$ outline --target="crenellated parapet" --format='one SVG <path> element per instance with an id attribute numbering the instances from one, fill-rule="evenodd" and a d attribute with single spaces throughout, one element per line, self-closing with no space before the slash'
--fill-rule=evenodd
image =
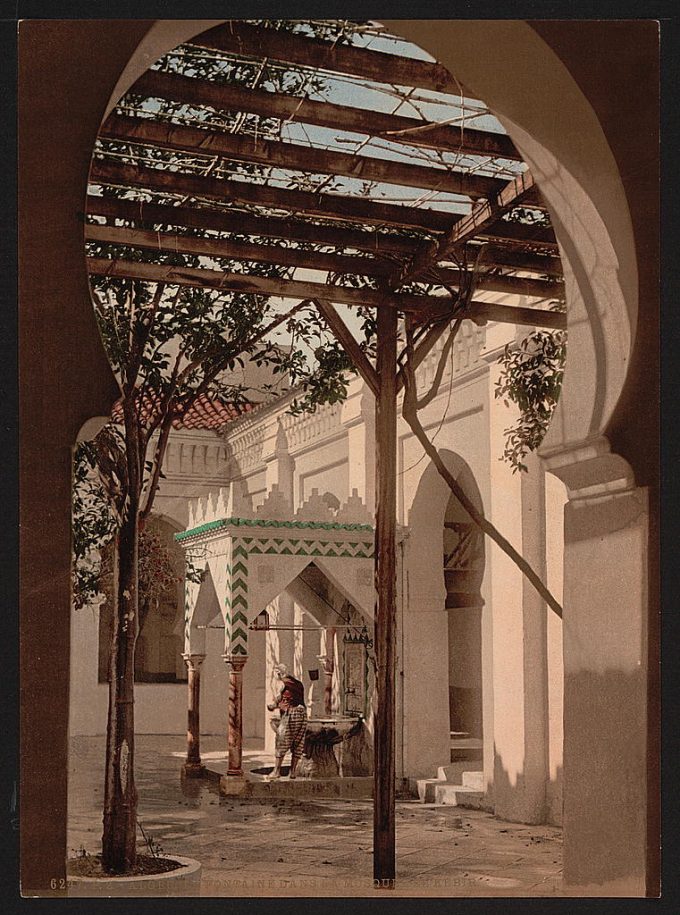
<path id="1" fill-rule="evenodd" d="M 181 541 L 200 533 L 199 529 L 218 530 L 221 523 L 227 524 L 234 519 L 253 522 L 310 523 L 321 525 L 372 525 L 373 518 L 355 487 L 345 503 L 335 510 L 320 494 L 315 487 L 306 501 L 295 511 L 289 500 L 277 484 L 273 484 L 264 501 L 255 510 L 244 481 L 235 481 L 202 497 L 189 501 L 189 520 L 186 531 L 177 537 Z"/>

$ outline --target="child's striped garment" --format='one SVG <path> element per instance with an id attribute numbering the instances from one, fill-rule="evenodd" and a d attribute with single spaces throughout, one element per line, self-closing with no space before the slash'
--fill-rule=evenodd
<path id="1" fill-rule="evenodd" d="M 275 753 L 276 757 L 282 757 L 290 750 L 293 757 L 300 758 L 303 752 L 307 718 L 306 710 L 304 705 L 297 705 L 283 712 L 278 727 L 275 746 Z"/>

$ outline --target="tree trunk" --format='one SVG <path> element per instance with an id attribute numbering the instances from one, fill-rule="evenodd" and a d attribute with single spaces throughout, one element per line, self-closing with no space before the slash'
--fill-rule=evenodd
<path id="1" fill-rule="evenodd" d="M 129 871 L 136 861 L 136 822 L 137 796 L 134 780 L 134 654 L 138 623 L 138 505 L 132 499 L 117 539 L 115 613 L 111 645 L 105 788 L 102 849 L 102 865 L 107 872 L 122 873 Z"/>

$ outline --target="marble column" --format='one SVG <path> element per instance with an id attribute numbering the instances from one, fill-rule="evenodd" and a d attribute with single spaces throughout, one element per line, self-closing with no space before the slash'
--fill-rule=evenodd
<path id="1" fill-rule="evenodd" d="M 204 767 L 201 762 L 200 751 L 200 669 L 206 654 L 196 654 L 186 653 L 182 656 L 186 664 L 188 672 L 187 743 L 187 754 L 184 766 L 184 774 L 191 777 L 201 777 L 204 773 Z"/>
<path id="2" fill-rule="evenodd" d="M 242 764 L 243 742 L 242 713 L 242 691 L 243 669 L 248 658 L 248 655 L 235 655 L 227 654 L 223 657 L 229 668 L 229 709 L 228 732 L 228 767 L 227 774 L 231 776 L 243 776 Z"/>

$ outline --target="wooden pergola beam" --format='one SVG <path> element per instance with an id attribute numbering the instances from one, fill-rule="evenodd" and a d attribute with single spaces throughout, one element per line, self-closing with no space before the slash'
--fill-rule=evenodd
<path id="1" fill-rule="evenodd" d="M 193 206 L 173 206 L 143 201 L 89 195 L 87 199 L 87 213 L 113 219 L 233 233 L 248 236 L 277 238 L 295 242 L 308 242 L 341 248 L 351 248 L 368 251 L 378 256 L 385 255 L 409 256 L 413 252 L 415 239 L 386 233 L 325 225 L 288 218 L 255 215 L 235 210 L 222 210 Z"/>
<path id="2" fill-rule="evenodd" d="M 458 219 L 442 237 L 422 247 L 416 255 L 396 273 L 390 285 L 395 288 L 412 279 L 419 277 L 437 263 L 498 222 L 503 214 L 518 205 L 534 190 L 535 186 L 532 174 L 526 171 L 507 183 L 498 194 L 476 204 L 468 215 Z"/>
<path id="3" fill-rule="evenodd" d="M 379 83 L 419 88 L 458 96 L 464 89 L 441 64 L 358 47 L 334 43 L 289 32 L 257 27 L 241 21 L 232 20 L 191 39 L 191 45 L 221 52 L 259 59 L 267 58 L 300 66 L 340 73 Z"/>
<path id="4" fill-rule="evenodd" d="M 390 264 L 374 258 L 332 254 L 276 245 L 253 244 L 237 241 L 163 233 L 158 231 L 104 225 L 88 224 L 85 228 L 85 238 L 90 241 L 156 251 L 160 253 L 177 253 L 260 263 L 276 264 L 281 266 L 385 278 L 391 274 L 393 268 Z M 560 296 L 564 291 L 561 283 L 497 274 L 481 274 L 476 287 L 480 289 L 545 298 Z M 453 268 L 433 268 L 427 278 L 448 286 L 461 286 L 462 272 Z"/>
<path id="5" fill-rule="evenodd" d="M 478 324 L 490 321 L 498 323 L 532 326 L 539 326 L 547 329 L 566 330 L 567 325 L 566 314 L 562 312 L 543 309 L 535 309 L 528 307 L 506 305 L 495 303 L 487 303 L 476 300 L 471 303 L 470 310 L 463 315 Z"/>
<path id="6" fill-rule="evenodd" d="M 502 267 L 507 267 L 514 270 L 536 273 L 545 276 L 561 279 L 563 274 L 561 259 L 557 256 L 542 255 L 531 252 L 520 252 L 515 248 L 507 247 L 491 242 L 485 242 L 488 246 L 484 256 L 484 264 Z"/>
<path id="7" fill-rule="evenodd" d="M 259 216 L 227 209 L 222 210 L 193 206 L 172 206 L 145 201 L 88 195 L 86 205 L 87 214 L 135 222 L 228 232 L 247 236 L 279 238 L 295 242 L 309 242 L 341 248 L 352 248 L 369 252 L 377 256 L 413 256 L 417 239 L 382 232 L 369 232 L 338 226 L 323 225 L 287 218 Z M 510 246 L 506 247 L 491 242 L 485 256 L 485 264 L 509 267 L 513 269 L 561 277 L 561 263 L 559 258 L 521 251 L 511 245 L 514 239 L 509 239 Z M 515 223 L 502 223 L 510 229 L 514 226 L 525 227 Z"/>
<path id="8" fill-rule="evenodd" d="M 322 300 L 356 306 L 377 307 L 387 304 L 401 312 L 415 314 L 418 319 L 429 320 L 451 314 L 457 299 L 446 296 L 391 294 L 365 288 L 359 289 L 318 283 L 267 277 L 259 277 L 198 268 L 181 267 L 123 260 L 89 257 L 87 261 L 88 271 L 94 275 L 132 279 L 183 286 L 219 289 L 226 292 L 234 292 L 299 299 Z M 559 328 L 566 326 L 565 314 L 541 309 L 524 308 L 474 301 L 463 316 L 478 322 L 492 320 L 501 323 L 526 324 Z"/>
<path id="9" fill-rule="evenodd" d="M 478 129 L 444 124 L 362 108 L 319 101 L 257 89 L 247 89 L 234 84 L 220 83 L 149 69 L 131 88 L 130 93 L 147 98 L 157 98 L 193 106 L 208 107 L 219 111 L 244 112 L 288 122 L 302 123 L 380 138 L 388 141 L 460 154 L 500 158 L 518 161 L 522 158 L 508 135 Z"/>
<path id="10" fill-rule="evenodd" d="M 161 193 L 219 200 L 223 204 L 254 206 L 339 220 L 345 220 L 376 225 L 390 225 L 436 232 L 445 232 L 451 222 L 451 214 L 431 209 L 380 203 L 365 199 L 335 194 L 283 189 L 241 180 L 230 180 L 136 165 L 128 165 L 97 158 L 91 166 L 90 183 L 127 188 L 143 188 Z"/>
<path id="11" fill-rule="evenodd" d="M 497 245 L 528 249 L 545 254 L 554 255 L 559 254 L 559 248 L 552 228 L 541 225 L 499 219 L 498 221 L 482 229 L 474 236 L 475 240 L 480 239 L 490 241 Z"/>
<path id="12" fill-rule="evenodd" d="M 348 305 L 376 307 L 380 304 L 389 304 L 401 311 L 429 315 L 446 313 L 454 301 L 448 297 L 422 296 L 395 294 L 386 299 L 384 294 L 371 289 L 336 286 L 320 283 L 249 275 L 197 268 L 182 267 L 116 259 L 89 257 L 87 261 L 89 272 L 96 275 L 143 280 L 174 285 L 221 289 L 226 292 L 239 292 L 267 296 L 277 296 L 295 299 L 323 299 Z"/>
<path id="13" fill-rule="evenodd" d="M 104 122 L 99 132 L 100 138 L 126 143 L 140 144 L 197 155 L 216 156 L 229 160 L 252 163 L 289 170 L 346 177 L 401 186 L 432 190 L 466 196 L 475 199 L 492 196 L 502 188 L 505 182 L 499 179 L 446 169 L 412 164 L 370 156 L 363 156 L 311 147 L 294 143 L 266 140 L 253 137 L 189 127 L 155 119 L 112 115 Z"/>
<path id="14" fill-rule="evenodd" d="M 85 236 L 87 240 L 157 251 L 161 253 L 179 253 L 260 263 L 275 264 L 285 267 L 297 267 L 307 269 L 375 276 L 384 276 L 390 268 L 387 264 L 370 257 L 330 254 L 273 244 L 254 244 L 231 240 L 171 234 L 146 230 L 88 224 L 85 228 Z"/>

